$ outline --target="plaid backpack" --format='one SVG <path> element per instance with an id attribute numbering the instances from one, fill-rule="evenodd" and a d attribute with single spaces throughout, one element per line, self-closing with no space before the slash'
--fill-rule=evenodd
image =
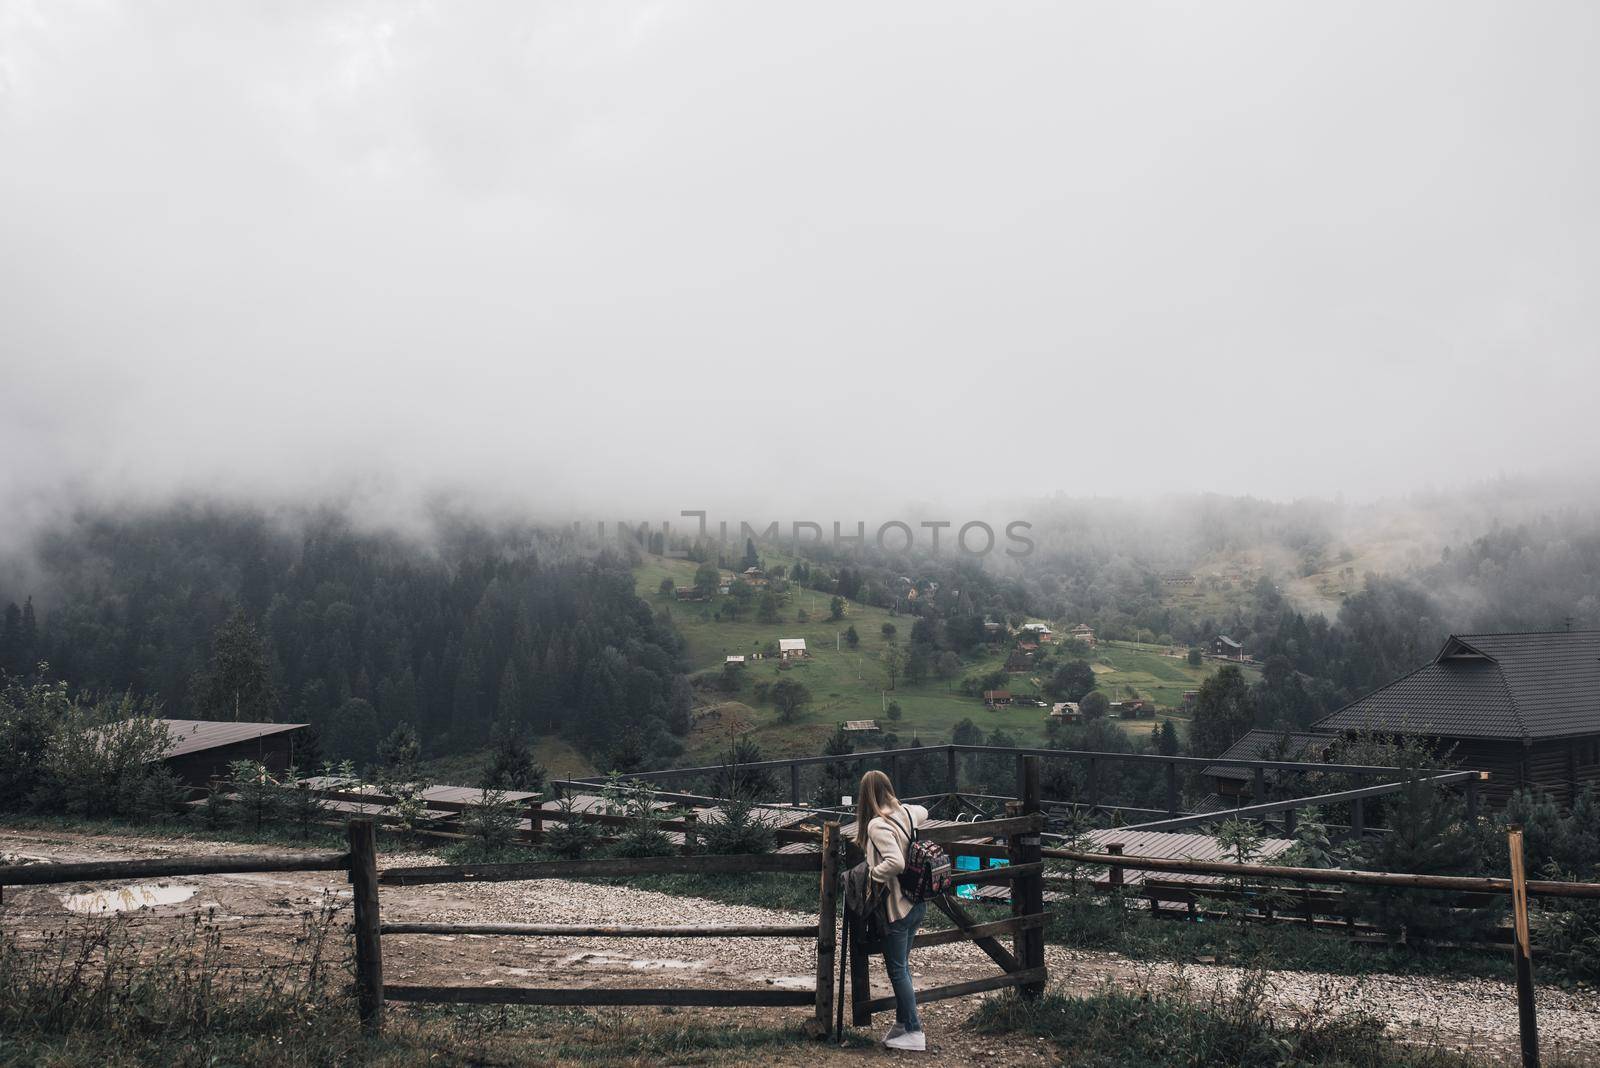
<path id="1" fill-rule="evenodd" d="M 906 815 L 911 825 L 909 830 L 891 817 L 885 817 L 906 835 L 905 865 L 898 877 L 902 893 L 913 902 L 920 902 L 947 893 L 951 887 L 952 865 L 947 853 L 936 843 L 918 838 L 913 817 L 907 810 Z"/>

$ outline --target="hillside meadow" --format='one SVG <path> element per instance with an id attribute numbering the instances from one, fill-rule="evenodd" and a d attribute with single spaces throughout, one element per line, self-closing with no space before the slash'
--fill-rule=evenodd
<path id="1" fill-rule="evenodd" d="M 899 677 L 892 688 L 883 658 L 893 641 L 882 632 L 885 623 L 895 627 L 894 640 L 904 648 L 916 617 L 847 600 L 843 620 L 829 620 L 831 596 L 792 586 L 785 596 L 778 623 L 759 623 L 753 606 L 735 620 L 716 618 L 722 594 L 707 603 L 678 602 L 658 592 L 663 578 L 677 586 L 692 585 L 697 563 L 647 554 L 635 570 L 637 594 L 655 607 L 666 607 L 686 643 L 691 671 L 720 671 L 727 656 L 756 654 L 781 638 L 804 638 L 811 656 L 781 669 L 777 660 L 748 660 L 739 692 L 720 698 L 713 690 L 702 694 L 709 703 L 698 712 L 686 760 L 717 760 L 735 736 L 747 733 L 768 756 L 815 754 L 837 722 L 873 718 L 905 744 L 914 737 L 927 745 L 948 742 L 957 723 L 969 718 L 986 732 L 1000 727 L 1023 744 L 1044 744 L 1048 710 L 1034 706 L 987 710 L 980 699 L 960 694 L 960 679 L 1000 669 L 1006 660 L 1004 649 L 964 659 L 960 671 L 947 679 L 930 677 L 914 685 Z M 1177 709 L 1184 691 L 1195 689 L 1219 666 L 1209 660 L 1196 668 L 1167 646 L 1129 642 L 1104 642 L 1095 649 L 1092 663 L 1099 687 L 1114 701 L 1135 695 L 1155 700 L 1163 709 Z M 812 694 L 811 702 L 792 723 L 782 723 L 774 706 L 755 703 L 752 692 L 758 679 L 774 682 L 785 676 L 803 682 Z M 1159 720 L 1170 719 L 1184 732 L 1188 720 L 1178 712 L 1164 712 L 1156 719 L 1117 721 L 1129 733 L 1147 734 Z M 1042 698 L 1040 676 L 1012 675 L 1006 686 L 1015 696 Z M 890 701 L 901 706 L 901 719 L 891 722 L 886 711 Z M 853 625 L 860 641 L 850 648 L 844 634 Z M 768 565 L 780 562 L 768 553 Z"/>

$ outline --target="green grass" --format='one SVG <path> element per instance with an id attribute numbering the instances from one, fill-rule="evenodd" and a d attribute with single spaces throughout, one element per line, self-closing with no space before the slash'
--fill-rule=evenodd
<path id="1" fill-rule="evenodd" d="M 753 608 L 737 621 L 717 621 L 714 612 L 721 598 L 705 604 L 677 603 L 658 594 L 662 578 L 688 586 L 698 565 L 693 562 L 646 555 L 635 572 L 637 593 L 654 606 L 669 605 L 674 623 L 685 640 L 692 669 L 719 671 L 727 655 L 749 655 L 781 637 L 805 637 L 811 657 L 781 673 L 774 660 L 750 662 L 741 691 L 717 702 L 712 715 L 702 717 L 688 744 L 687 761 L 714 761 L 725 753 L 730 736 L 747 732 L 768 757 L 816 753 L 837 721 L 871 718 L 906 742 L 914 736 L 929 745 L 948 741 L 955 725 L 968 717 L 986 732 L 1000 727 L 1025 744 L 1043 744 L 1048 710 L 1032 707 L 988 710 L 978 698 L 963 696 L 958 690 L 960 678 L 1002 668 L 1007 652 L 999 650 L 965 660 L 957 677 L 946 680 L 931 678 L 913 686 L 900 678 L 892 691 L 882 659 L 890 644 L 880 631 L 886 621 L 897 628 L 896 640 L 904 649 L 916 618 L 850 602 L 843 621 L 828 621 L 830 596 L 792 587 L 779 624 L 757 623 Z M 1185 690 L 1196 689 L 1219 665 L 1209 660 L 1197 668 L 1165 655 L 1166 646 L 1108 641 L 1093 652 L 1099 686 L 1114 700 L 1123 698 L 1128 687 L 1166 707 L 1177 707 Z M 774 708 L 751 705 L 751 690 L 756 679 L 776 680 L 784 676 L 802 681 L 813 694 L 813 703 L 794 724 L 781 723 Z M 1039 696 L 1039 679 L 1013 674 L 1005 686 L 1016 695 Z M 1148 735 L 1155 719 L 1118 721 L 1131 734 Z M 852 651 L 840 637 L 849 625 L 855 625 L 861 644 Z M 883 710 L 891 699 L 902 707 L 902 719 L 892 723 Z M 1187 729 L 1186 717 L 1162 715 L 1177 722 L 1181 733 Z M 799 609 L 807 610 L 809 622 L 796 622 Z"/>
<path id="2" fill-rule="evenodd" d="M 1108 989 L 1080 998 L 1050 992 L 1030 1002 L 1013 993 L 982 1001 L 968 1023 L 975 1031 L 991 1033 L 1021 1033 L 1044 1038 L 1071 1052 L 1070 1063 L 1088 1068 L 1189 1068 L 1196 1065 L 1229 1065 L 1238 1068 L 1277 1068 L 1282 1065 L 1372 1068 L 1467 1068 L 1493 1062 L 1430 1043 L 1422 1033 L 1406 1044 L 1386 1037 L 1382 1024 L 1372 1017 L 1323 1013 L 1284 1017 L 1267 1004 L 1260 975 L 1248 976 L 1237 993 Z"/>

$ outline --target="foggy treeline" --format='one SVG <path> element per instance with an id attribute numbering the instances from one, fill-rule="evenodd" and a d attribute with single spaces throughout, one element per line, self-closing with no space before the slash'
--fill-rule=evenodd
<path id="1" fill-rule="evenodd" d="M 315 515 L 290 528 L 256 513 L 182 507 L 135 517 L 86 518 L 40 537 L 36 560 L 46 597 L 8 605 L 0 636 L 4 668 L 17 675 L 46 660 L 52 674 L 90 691 L 132 691 L 159 699 L 167 716 L 214 719 L 295 720 L 317 725 L 322 757 L 371 761 L 379 742 L 400 723 L 412 724 L 435 754 L 484 744 L 498 726 L 565 736 L 626 766 L 678 752 L 671 728 L 686 731 L 689 695 L 680 674 L 678 638 L 636 597 L 626 564 L 607 554 L 576 554 L 559 534 L 446 525 L 428 546 L 394 535 L 359 532 L 338 515 Z"/>
<path id="2" fill-rule="evenodd" d="M 324 757 L 367 760 L 396 725 L 412 724 L 431 755 L 480 747 L 499 729 L 564 736 L 599 762 L 622 768 L 670 763 L 681 751 L 695 691 L 670 611 L 637 597 L 630 565 L 649 545 L 604 544 L 569 527 L 493 524 L 460 514 L 435 519 L 427 536 L 360 529 L 335 511 L 285 517 L 242 508 L 185 504 L 139 512 L 85 512 L 38 532 L 0 573 L 15 576 L 0 583 L 0 669 L 27 676 L 40 661 L 80 690 L 153 696 L 174 717 L 300 720 L 318 725 Z M 1304 724 L 1427 660 L 1450 631 L 1594 627 L 1600 620 L 1600 525 L 1585 511 L 1526 512 L 1510 523 L 1450 502 L 1419 502 L 1356 514 L 1340 505 L 1198 498 L 1161 507 L 1104 502 L 1043 502 L 1031 532 L 1039 551 L 1022 558 L 812 550 L 793 576 L 801 585 L 905 613 L 910 662 L 967 656 L 983 641 L 983 620 L 1087 622 L 1102 636 L 1194 647 L 1223 632 L 1237 638 L 1266 669 L 1252 696 L 1257 722 Z M 1313 572 L 1353 573 L 1358 563 L 1386 560 L 1325 605 L 1306 605 L 1293 584 Z M 1188 606 L 1163 584 L 1175 573 L 1199 575 L 1212 593 Z M 701 542 L 687 544 L 694 557 L 731 565 L 742 549 Z M 1237 575 L 1224 582 L 1202 576 L 1231 566 Z M 1418 516 L 1444 517 L 1419 537 Z"/>

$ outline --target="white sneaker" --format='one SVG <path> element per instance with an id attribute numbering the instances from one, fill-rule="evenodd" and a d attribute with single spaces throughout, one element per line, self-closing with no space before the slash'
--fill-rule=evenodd
<path id="1" fill-rule="evenodd" d="M 897 1022 L 884 1037 L 883 1041 L 886 1045 L 890 1040 L 897 1038 L 907 1032 L 903 1024 Z"/>
<path id="2" fill-rule="evenodd" d="M 885 1045 L 893 1049 L 909 1051 L 926 1051 L 926 1033 L 920 1030 L 913 1032 L 906 1032 L 893 1038 L 886 1040 Z"/>

